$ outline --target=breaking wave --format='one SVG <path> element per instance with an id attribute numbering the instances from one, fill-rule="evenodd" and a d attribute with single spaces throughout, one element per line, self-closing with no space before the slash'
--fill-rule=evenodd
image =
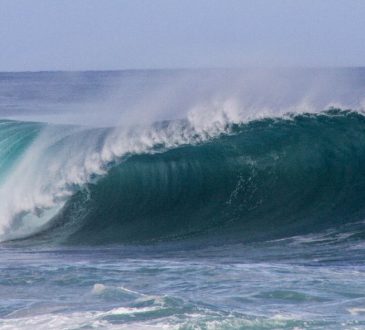
<path id="1" fill-rule="evenodd" d="M 131 128 L 92 128 L 9 121 L 0 121 L 0 231 L 2 240 L 25 239 L 74 244 L 134 243 L 205 238 L 217 243 L 232 240 L 250 240 L 269 239 L 319 231 L 357 222 L 363 219 L 365 211 L 365 118 L 362 113 L 337 109 L 331 109 L 320 113 L 289 114 L 281 117 L 257 119 L 243 122 L 224 113 L 206 125 L 196 125 L 195 118 L 155 123 L 151 126 L 138 126 Z"/>

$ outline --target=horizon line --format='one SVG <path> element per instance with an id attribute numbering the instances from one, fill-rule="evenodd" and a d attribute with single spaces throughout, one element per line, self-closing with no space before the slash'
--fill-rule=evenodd
<path id="1" fill-rule="evenodd" d="M 181 67 L 169 68 L 165 67 L 157 68 L 131 68 L 109 69 L 59 69 L 25 70 L 0 70 L 0 73 L 64 73 L 68 73 L 107 72 L 150 71 L 188 71 L 211 70 L 291 70 L 309 70 L 318 69 L 316 70 L 325 69 L 330 70 L 339 69 L 337 70 L 346 69 L 365 69 L 365 65 L 361 66 L 357 65 L 351 66 L 307 66 L 300 65 L 296 66 L 238 66 L 202 67 Z"/>

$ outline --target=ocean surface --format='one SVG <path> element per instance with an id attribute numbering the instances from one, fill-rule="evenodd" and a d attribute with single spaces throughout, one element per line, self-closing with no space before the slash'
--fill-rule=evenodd
<path id="1" fill-rule="evenodd" d="M 341 69 L 278 69 L 156 70 L 68 72 L 0 73 L 0 329 L 365 329 L 365 68 L 345 68 Z"/>

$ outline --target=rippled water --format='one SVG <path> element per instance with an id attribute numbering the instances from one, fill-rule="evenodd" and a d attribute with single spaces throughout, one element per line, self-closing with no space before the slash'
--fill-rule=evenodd
<path id="1" fill-rule="evenodd" d="M 2 258 L 0 284 L 1 299 L 0 306 L 0 328 L 5 329 L 32 328 L 41 329 L 57 328 L 68 329 L 106 328 L 125 329 L 158 329 L 162 328 L 193 329 L 359 329 L 365 328 L 365 285 L 364 244 L 348 244 L 344 238 L 329 236 L 305 236 L 259 244 L 198 248 L 192 244 L 190 249 L 181 250 L 181 245 L 177 243 L 144 247 L 116 246 L 108 248 L 43 248 L 6 246 L 1 249 Z M 341 250 L 341 255 L 336 255 L 336 250 Z M 346 260 L 351 256 L 351 266 Z"/>

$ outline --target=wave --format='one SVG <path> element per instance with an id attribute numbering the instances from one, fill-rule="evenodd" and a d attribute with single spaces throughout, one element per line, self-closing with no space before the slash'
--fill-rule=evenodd
<path id="1" fill-rule="evenodd" d="M 0 208 L 2 240 L 19 238 L 73 244 L 141 243 L 200 238 L 210 239 L 216 243 L 237 240 L 245 241 L 275 238 L 314 232 L 362 220 L 365 212 L 365 118 L 362 113 L 346 110 L 333 109 L 315 114 L 291 114 L 277 118 L 264 118 L 243 123 L 229 119 L 201 129 L 184 120 L 157 123 L 150 127 L 136 127 L 123 130 L 108 128 L 98 129 L 5 121 L 0 123 L 0 151 L 1 155 Z"/>

